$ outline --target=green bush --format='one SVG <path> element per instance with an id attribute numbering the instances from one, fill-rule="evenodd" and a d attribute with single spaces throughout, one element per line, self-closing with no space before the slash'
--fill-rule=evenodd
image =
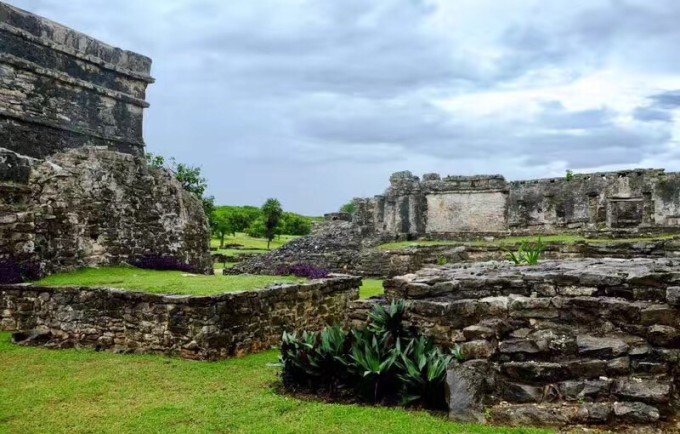
<path id="1" fill-rule="evenodd" d="M 366 329 L 347 332 L 336 326 L 326 328 L 321 333 L 284 334 L 282 339 L 280 363 L 284 386 L 291 391 L 300 390 L 324 395 L 328 393 L 335 395 L 351 391 L 353 398 L 372 403 L 415 405 L 438 410 L 446 407 L 444 386 L 447 367 L 461 354 L 446 354 L 428 338 L 415 335 L 402 325 L 407 306 L 402 300 L 384 307 L 378 304 L 372 309 Z"/>
<path id="2" fill-rule="evenodd" d="M 522 242 L 517 252 L 508 252 L 508 259 L 516 265 L 537 265 L 541 257 L 547 246 L 542 242 L 540 236 L 536 243 L 531 243 L 527 240 Z"/>

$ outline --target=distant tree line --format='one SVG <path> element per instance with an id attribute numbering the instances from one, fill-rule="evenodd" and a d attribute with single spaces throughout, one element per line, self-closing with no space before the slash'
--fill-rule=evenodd
<path id="1" fill-rule="evenodd" d="M 308 235 L 311 231 L 313 218 L 300 215 L 295 213 L 283 211 L 279 201 L 275 199 L 268 199 L 261 208 L 250 206 L 216 206 L 212 214 L 213 230 L 214 235 L 220 240 L 220 246 L 223 247 L 225 237 L 241 232 L 253 237 L 266 238 L 270 241 L 277 235 Z"/>

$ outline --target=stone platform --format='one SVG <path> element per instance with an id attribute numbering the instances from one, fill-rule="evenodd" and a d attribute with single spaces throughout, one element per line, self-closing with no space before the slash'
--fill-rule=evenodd
<path id="1" fill-rule="evenodd" d="M 408 323 L 445 346 L 460 345 L 465 361 L 449 371 L 448 383 L 451 389 L 451 419 L 466 421 L 489 421 L 512 425 L 625 424 L 658 422 L 672 418 L 678 409 L 677 383 L 680 354 L 680 259 L 588 259 L 562 262 L 545 262 L 533 267 L 494 262 L 426 268 L 418 272 L 385 281 L 386 299 L 409 299 Z M 364 321 L 373 301 L 353 302 L 349 319 L 358 325 Z"/>

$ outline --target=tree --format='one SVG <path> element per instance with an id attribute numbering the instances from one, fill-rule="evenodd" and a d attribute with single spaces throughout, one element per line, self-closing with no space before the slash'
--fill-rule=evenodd
<path id="1" fill-rule="evenodd" d="M 220 248 L 224 248 L 224 240 L 227 235 L 235 235 L 234 220 L 234 213 L 230 212 L 230 210 L 222 208 L 217 208 L 212 214 L 213 233 L 219 237 L 220 241 Z"/>
<path id="2" fill-rule="evenodd" d="M 339 211 L 342 212 L 346 213 L 353 214 L 355 213 L 357 209 L 356 202 L 352 200 L 341 207 Z"/>
<path id="3" fill-rule="evenodd" d="M 170 158 L 170 162 L 166 163 L 165 157 L 151 153 L 145 153 L 147 163 L 150 167 L 169 170 L 174 173 L 175 177 L 180 183 L 184 190 L 192 194 L 202 202 L 202 205 L 210 226 L 211 230 L 214 230 L 214 223 L 212 220 L 213 212 L 215 208 L 213 196 L 204 196 L 207 186 L 207 180 L 201 176 L 201 171 L 200 167 L 191 166 L 181 163 L 177 163 L 174 158 Z"/>
<path id="4" fill-rule="evenodd" d="M 264 204 L 261 209 L 265 227 L 265 236 L 268 240 L 267 247 L 269 250 L 271 241 L 273 240 L 276 235 L 279 224 L 283 213 L 281 205 L 277 199 L 269 198 Z"/>
<path id="5" fill-rule="evenodd" d="M 306 235 L 310 233 L 312 225 L 311 220 L 313 219 L 291 212 L 284 212 L 281 219 L 280 232 L 281 234 L 292 235 Z"/>

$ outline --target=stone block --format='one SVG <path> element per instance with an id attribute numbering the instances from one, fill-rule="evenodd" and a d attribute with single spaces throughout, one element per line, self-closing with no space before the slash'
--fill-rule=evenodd
<path id="1" fill-rule="evenodd" d="M 483 423 L 486 421 L 483 402 L 488 390 L 488 380 L 491 373 L 491 369 L 477 363 L 469 363 L 455 365 L 447 370 L 446 381 L 446 397 L 449 408 L 448 416 L 450 420 L 463 423 Z"/>

